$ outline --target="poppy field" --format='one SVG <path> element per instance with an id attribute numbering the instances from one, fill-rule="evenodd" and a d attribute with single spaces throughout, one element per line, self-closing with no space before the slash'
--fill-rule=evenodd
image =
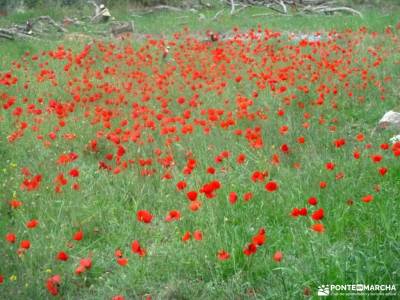
<path id="1" fill-rule="evenodd" d="M 260 25 L 244 29 L 235 26 L 225 37 L 208 31 L 194 32 L 185 27 L 166 37 L 148 35 L 142 41 L 96 41 L 86 44 L 65 45 L 61 42 L 45 49 L 37 47 L 10 61 L 3 60 L 0 75 L 0 299 L 294 299 L 314 297 L 320 284 L 399 284 L 400 257 L 400 142 L 391 142 L 390 138 L 399 132 L 375 129 L 381 115 L 399 105 L 400 89 L 400 23 L 393 23 L 378 31 L 366 27 L 299 34 L 273 29 Z"/>

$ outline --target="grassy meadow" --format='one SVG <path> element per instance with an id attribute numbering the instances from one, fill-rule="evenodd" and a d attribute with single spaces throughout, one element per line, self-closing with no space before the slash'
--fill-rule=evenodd
<path id="1" fill-rule="evenodd" d="M 317 299 L 317 286 L 329 284 L 391 284 L 400 289 L 400 143 L 390 143 L 390 138 L 400 132 L 392 129 L 374 130 L 383 113 L 400 107 L 400 7 L 393 6 L 374 10 L 363 9 L 364 18 L 345 15 L 315 16 L 255 16 L 269 11 L 261 8 L 248 8 L 233 16 L 226 10 L 214 21 L 217 10 L 205 10 L 202 14 L 162 12 L 143 15 L 116 9 L 114 14 L 121 20 L 134 20 L 136 32 L 150 35 L 145 39 L 97 39 L 88 43 L 66 40 L 60 35 L 48 40 L 0 41 L 0 299 L 257 299 Z M 49 12 L 43 10 L 12 14 L 0 20 L 0 27 L 40 15 L 50 15 L 59 20 L 71 11 Z M 208 31 L 229 33 L 230 38 L 212 42 L 207 36 Z M 85 34 L 108 27 L 104 25 L 84 25 Z M 70 32 L 82 32 L 82 27 L 72 26 Z M 373 299 L 389 298 L 381 293 Z M 372 298 L 366 295 L 353 298 Z M 351 298 L 345 295 L 334 298 Z"/>

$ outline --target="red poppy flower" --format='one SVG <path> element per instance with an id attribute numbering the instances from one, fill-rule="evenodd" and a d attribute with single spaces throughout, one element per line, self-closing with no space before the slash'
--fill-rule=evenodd
<path id="1" fill-rule="evenodd" d="M 11 243 L 11 244 L 15 243 L 16 239 L 16 235 L 13 233 L 8 233 L 7 232 L 6 237 L 7 242 Z"/>
<path id="2" fill-rule="evenodd" d="M 313 212 L 312 217 L 312 219 L 317 220 L 322 220 L 324 216 L 324 210 L 321 208 Z"/>
<path id="3" fill-rule="evenodd" d="M 192 201 L 189 205 L 189 209 L 194 212 L 200 209 L 202 204 L 200 201 Z"/>
<path id="4" fill-rule="evenodd" d="M 371 202 L 373 199 L 374 198 L 373 195 L 367 195 L 363 197 L 362 196 L 362 201 L 366 203 Z"/>
<path id="5" fill-rule="evenodd" d="M 288 153 L 290 150 L 289 146 L 286 144 L 282 144 L 280 148 L 283 153 Z"/>
<path id="6" fill-rule="evenodd" d="M 84 266 L 80 265 L 76 267 L 75 272 L 76 275 L 79 275 L 85 272 L 86 270 L 86 268 Z"/>
<path id="7" fill-rule="evenodd" d="M 187 194 L 187 198 L 191 201 L 195 201 L 197 198 L 197 192 L 195 191 L 189 191 Z"/>
<path id="8" fill-rule="evenodd" d="M 274 261 L 277 262 L 281 262 L 281 261 L 283 258 L 283 253 L 280 251 L 276 251 L 273 257 Z"/>
<path id="9" fill-rule="evenodd" d="M 117 258 L 117 263 L 121 266 L 126 266 L 128 263 L 128 259 L 126 258 Z"/>
<path id="10" fill-rule="evenodd" d="M 250 243 L 243 249 L 243 253 L 247 256 L 249 256 L 255 254 L 257 251 L 257 247 L 254 243 Z"/>
<path id="11" fill-rule="evenodd" d="M 216 168 L 210 167 L 207 168 L 207 173 L 210 174 L 215 174 L 216 170 L 214 169 Z"/>
<path id="12" fill-rule="evenodd" d="M 89 256 L 88 258 L 84 258 L 80 260 L 80 266 L 84 267 L 86 269 L 90 269 L 92 265 L 92 260 Z"/>
<path id="13" fill-rule="evenodd" d="M 73 239 L 77 241 L 81 241 L 83 239 L 84 235 L 83 231 L 81 230 L 80 230 L 73 235 Z"/>
<path id="14" fill-rule="evenodd" d="M 364 135 L 361 133 L 359 133 L 359 135 L 358 133 L 356 137 L 357 141 L 361 142 L 364 141 Z"/>
<path id="15" fill-rule="evenodd" d="M 182 241 L 184 242 L 188 241 L 191 237 L 191 233 L 189 231 L 185 232 L 185 233 L 182 237 Z"/>
<path id="16" fill-rule="evenodd" d="M 269 192 L 273 192 L 277 190 L 279 187 L 278 183 L 274 181 L 272 181 L 268 182 L 265 186 L 265 189 Z"/>
<path id="17" fill-rule="evenodd" d="M 176 186 L 178 190 L 182 190 L 186 188 L 187 185 L 185 181 L 179 181 L 176 185 Z"/>
<path id="18" fill-rule="evenodd" d="M 193 232 L 193 238 L 198 241 L 202 240 L 203 238 L 203 233 L 199 230 L 197 230 Z"/>
<path id="19" fill-rule="evenodd" d="M 123 256 L 123 254 L 121 250 L 120 249 L 116 249 L 114 255 L 116 258 L 119 258 Z"/>
<path id="20" fill-rule="evenodd" d="M 346 140 L 344 139 L 338 139 L 334 141 L 334 144 L 336 148 L 340 148 L 346 144 Z"/>
<path id="21" fill-rule="evenodd" d="M 307 216 L 308 212 L 307 208 L 303 207 L 305 208 L 301 208 L 299 211 L 299 215 L 302 216 Z"/>
<path id="22" fill-rule="evenodd" d="M 26 223 L 26 227 L 30 229 L 32 229 L 36 227 L 39 223 L 38 220 L 33 219 L 31 220 Z"/>
<path id="23" fill-rule="evenodd" d="M 219 250 L 217 254 L 218 259 L 224 261 L 222 260 L 226 260 L 230 258 L 230 254 L 224 250 L 222 249 L 223 250 Z"/>
<path id="24" fill-rule="evenodd" d="M 371 159 L 374 163 L 376 163 L 380 162 L 383 158 L 383 156 L 381 155 L 373 155 L 372 154 Z"/>
<path id="25" fill-rule="evenodd" d="M 293 208 L 291 212 L 291 216 L 297 218 L 300 214 L 300 212 L 298 208 Z"/>
<path id="26" fill-rule="evenodd" d="M 301 136 L 297 138 L 297 142 L 300 144 L 304 144 L 305 142 L 305 138 L 302 136 Z"/>
<path id="27" fill-rule="evenodd" d="M 326 169 L 329 170 L 333 170 L 335 168 L 335 164 L 333 162 L 329 162 L 325 164 Z"/>
<path id="28" fill-rule="evenodd" d="M 24 249 L 29 249 L 31 245 L 29 240 L 22 240 L 20 244 L 20 247 Z"/>
<path id="29" fill-rule="evenodd" d="M 261 228 L 256 235 L 252 238 L 253 244 L 260 246 L 264 244 L 266 240 L 265 229 L 263 228 Z"/>
<path id="30" fill-rule="evenodd" d="M 66 252 L 62 251 L 60 251 L 57 255 L 57 257 L 56 258 L 61 261 L 67 261 L 69 258 L 68 254 Z"/>
<path id="31" fill-rule="evenodd" d="M 140 243 L 136 240 L 132 242 L 131 247 L 132 252 L 138 254 L 140 256 L 144 256 L 146 255 L 146 251 L 145 249 L 141 247 Z"/>
<path id="32" fill-rule="evenodd" d="M 254 182 L 260 182 L 264 181 L 264 178 L 268 176 L 268 172 L 266 172 L 254 171 L 251 177 L 251 180 Z"/>
<path id="33" fill-rule="evenodd" d="M 61 282 L 61 278 L 60 275 L 55 275 L 48 279 L 47 279 L 46 283 L 46 287 L 50 294 L 54 296 L 57 296 L 59 292 L 58 289 Z"/>
<path id="34" fill-rule="evenodd" d="M 243 154 L 240 154 L 238 155 L 236 160 L 238 164 L 242 164 L 244 163 L 246 159 L 246 155 L 242 153 Z"/>
<path id="35" fill-rule="evenodd" d="M 380 175 L 384 176 L 387 172 L 389 170 L 385 167 L 380 167 L 378 171 L 379 171 Z"/>
<path id="36" fill-rule="evenodd" d="M 308 199 L 308 203 L 311 205 L 317 205 L 318 201 L 317 198 L 313 197 L 311 197 Z"/>
<path id="37" fill-rule="evenodd" d="M 248 192 L 243 195 L 243 199 L 245 202 L 249 201 L 253 198 L 253 194 L 252 192 Z"/>
<path id="38" fill-rule="evenodd" d="M 388 145 L 390 144 L 385 143 L 383 144 L 381 144 L 380 147 L 382 150 L 388 150 L 390 146 Z"/>
<path id="39" fill-rule="evenodd" d="M 152 219 L 153 219 L 153 215 L 152 215 L 146 210 L 139 210 L 136 215 L 137 215 L 137 220 L 140 222 L 147 223 L 151 223 Z"/>
<path id="40" fill-rule="evenodd" d="M 71 169 L 69 172 L 69 175 L 72 177 L 78 177 L 80 173 L 78 169 L 74 168 L 75 169 Z"/>
<path id="41" fill-rule="evenodd" d="M 9 203 L 11 207 L 11 208 L 16 209 L 22 206 L 22 202 L 18 200 L 14 199 L 9 202 Z"/>
<path id="42" fill-rule="evenodd" d="M 181 219 L 180 218 L 180 212 L 177 210 L 171 210 L 167 216 L 166 215 L 165 221 L 169 222 L 173 221 Z"/>
<path id="43" fill-rule="evenodd" d="M 323 233 L 325 230 L 325 228 L 323 224 L 322 223 L 318 223 L 313 225 L 312 225 L 311 229 L 319 233 Z"/>
<path id="44" fill-rule="evenodd" d="M 238 198 L 238 196 L 236 192 L 231 192 L 229 195 L 229 202 L 232 204 L 236 203 L 236 202 Z"/>

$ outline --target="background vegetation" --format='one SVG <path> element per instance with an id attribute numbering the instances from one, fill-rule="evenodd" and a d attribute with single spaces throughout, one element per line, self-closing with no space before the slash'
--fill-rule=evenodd
<path id="1" fill-rule="evenodd" d="M 202 135 L 186 139 L 181 144 L 185 147 L 189 145 L 198 157 L 199 174 L 190 179 L 190 183 L 204 182 L 209 175 L 203 174 L 213 155 L 227 149 L 233 152 L 233 160 L 225 163 L 224 167 L 235 170 L 229 173 L 230 181 L 223 172 L 217 175 L 224 183 L 217 199 L 205 200 L 203 209 L 194 220 L 186 209 L 186 199 L 177 194 L 175 186 L 155 178 L 144 178 L 134 173 L 123 173 L 115 176 L 98 170 L 98 157 L 85 151 L 85 144 L 93 134 L 93 129 L 76 119 L 68 120 L 68 126 L 60 132 L 76 132 L 79 138 L 69 144 L 56 140 L 51 148 L 45 150 L 35 139 L 36 133 L 14 144 L 6 143 L 6 137 L 16 126 L 9 112 L 1 111 L 0 134 L 0 182 L 1 186 L 0 221 L 0 272 L 5 278 L 0 288 L 0 299 L 46 299 L 51 297 L 44 287 L 45 280 L 56 273 L 62 276 L 60 291 L 64 299 L 108 299 L 120 293 L 128 299 L 145 299 L 149 293 L 155 299 L 299 299 L 315 293 L 319 284 L 382 283 L 400 283 L 399 189 L 400 183 L 398 159 L 383 160 L 390 172 L 381 180 L 381 191 L 371 203 L 363 203 L 359 197 L 372 190 L 374 181 L 379 175 L 367 155 L 363 161 L 354 160 L 351 155 L 352 147 L 361 147 L 354 137 L 360 132 L 365 133 L 366 141 L 374 144 L 372 151 L 382 152 L 378 145 L 387 142 L 395 132 L 383 132 L 372 137 L 371 133 L 382 114 L 398 105 L 400 80 L 398 44 L 394 44 L 384 35 L 387 28 L 395 28 L 399 21 L 399 9 L 394 6 L 389 9 L 363 7 L 364 18 L 346 15 L 284 17 L 280 16 L 252 17 L 270 11 L 260 8 L 249 8 L 234 16 L 223 12 L 217 20 L 212 20 L 219 8 L 200 11 L 204 18 L 195 13 L 157 12 L 137 16 L 134 10 L 126 10 L 126 6 L 155 3 L 144 1 L 108 1 L 117 20 L 135 20 L 135 33 L 170 37 L 184 27 L 203 37 L 207 30 L 226 32 L 236 26 L 244 30 L 261 26 L 287 34 L 291 32 L 302 33 L 358 30 L 364 26 L 370 35 L 357 49 L 360 56 L 370 57 L 368 50 L 381 47 L 386 56 L 380 67 L 372 72 L 376 79 L 393 78 L 384 84 L 386 101 L 379 101 L 380 94 L 372 85 L 356 96 L 366 96 L 366 104 L 361 104 L 340 90 L 339 111 L 307 107 L 312 113 L 312 128 L 307 136 L 306 151 L 294 153 L 294 157 L 302 161 L 303 169 L 297 173 L 288 164 L 272 171 L 286 183 L 274 197 L 254 187 L 254 199 L 247 203 L 239 200 L 236 207 L 228 203 L 226 195 L 233 189 L 241 195 L 249 190 L 244 177 L 249 170 L 265 167 L 265 157 L 273 150 L 268 147 L 262 154 L 248 150 L 222 129 L 214 131 L 206 140 Z M 43 51 L 56 50 L 61 45 L 77 54 L 86 46 L 83 42 L 65 40 L 62 35 L 46 40 L 0 41 L 0 71 L 7 72 L 15 62 L 29 62 L 32 56 L 39 55 L 39 63 L 49 61 L 49 66 L 60 73 L 65 64 L 40 55 Z M 78 1 L 41 1 L 24 2 L 35 9 L 20 11 L 16 1 L 2 1 L 11 7 L 9 15 L 0 19 L 1 24 L 24 23 L 27 19 L 40 15 L 51 15 L 59 22 L 65 16 L 90 14 L 92 10 Z M 77 194 L 66 189 L 64 194 L 55 194 L 53 179 L 59 171 L 51 168 L 61 152 L 79 151 L 80 160 L 73 165 L 80 168 L 81 193 Z M 284 120 L 275 113 L 283 103 L 271 101 L 271 95 L 264 91 L 258 98 L 270 101 L 271 121 L 261 124 L 267 133 L 285 121 L 290 125 L 290 133 L 284 138 L 294 140 L 302 133 L 303 112 L 295 105 L 288 107 Z M 303 221 L 289 216 L 292 207 L 305 206 L 308 195 L 315 195 L 326 210 L 324 235 L 309 230 L 310 217 Z M 18 77 L 32 76 L 31 90 L 24 91 L 21 86 L 0 89 L 2 93 L 16 94 L 19 106 L 24 92 L 32 100 L 42 95 L 46 98 L 52 86 L 37 83 L 33 78 L 41 70 L 37 64 L 27 63 L 27 70 L 19 70 Z M 23 177 L 19 169 L 28 165 L 34 173 L 43 172 L 45 177 L 40 190 L 27 193 L 19 190 Z M 331 136 L 327 134 L 327 127 L 334 124 L 317 125 L 320 112 L 330 121 L 338 116 L 337 135 L 346 137 L 349 142 L 343 152 L 331 148 Z M 262 225 L 267 227 L 267 243 L 251 258 L 243 257 L 242 248 Z M 19 245 L 9 245 L 3 237 L 10 231 L 32 240 L 32 246 L 25 256 L 18 257 L 15 250 Z M 93 268 L 80 277 L 73 272 L 81 259 L 90 252 L 93 256 Z M 135 211 L 141 208 L 147 208 L 157 217 L 153 224 L 141 224 L 135 220 Z M 224 98 L 232 98 L 239 92 L 250 93 L 255 86 L 245 82 L 238 86 L 231 82 Z M 342 185 L 322 165 L 332 159 L 346 174 Z M 140 238 L 150 254 L 140 259 L 130 252 L 130 241 Z M 168 224 L 163 221 L 166 210 L 179 207 L 184 212 L 182 221 Z M 180 240 L 185 230 L 203 230 L 204 241 L 184 243 Z M 114 250 L 121 246 L 130 263 L 124 268 L 115 263 Z M 73 248 L 68 248 L 72 235 L 82 227 L 86 237 Z M 104 25 L 73 26 L 68 30 L 89 34 Z M 231 261 L 219 262 L 214 249 L 226 248 L 232 255 Z M 8 203 L 14 196 L 25 203 L 21 210 L 11 210 Z M 244 151 L 249 159 L 245 165 L 237 167 L 234 161 L 237 154 Z M 71 259 L 65 263 L 56 261 L 55 256 L 59 250 L 67 250 Z M 330 175 L 331 181 L 327 190 L 320 190 L 315 182 Z M 204 95 L 204 108 L 220 105 L 214 96 Z M 280 145 L 285 139 L 278 134 L 268 136 L 268 144 Z M 36 217 L 40 222 L 38 229 L 26 229 L 25 222 Z M 45 137 L 54 129 L 55 118 L 41 128 Z M 60 86 L 60 92 L 50 96 L 65 101 L 71 98 Z M 107 45 L 118 51 L 128 44 L 112 40 Z M 274 262 L 272 257 L 277 249 L 285 253 L 281 263 Z M 137 151 L 144 156 L 153 151 L 152 147 L 137 150 L 131 146 L 130 151 Z M 95 68 L 102 69 L 109 64 L 96 58 Z M 132 40 L 135 50 L 141 51 L 141 41 Z M 350 84 L 358 85 L 361 79 L 352 77 Z M 150 55 L 160 57 L 158 50 L 151 48 Z M 209 144 L 215 146 L 214 152 L 205 150 Z M 301 99 L 306 102 L 313 99 L 310 94 Z M 119 85 L 121 78 L 117 76 L 112 82 Z M 194 92 L 187 90 L 185 96 L 189 99 Z M 355 69 L 364 67 L 360 62 L 353 65 Z M 150 102 L 154 109 L 159 109 L 156 103 Z M 354 1 L 350 4 L 360 5 L 362 1 Z M 102 54 L 94 48 L 94 56 Z M 376 31 L 379 38 L 371 38 Z M 59 76 L 61 84 L 67 80 Z M 176 5 L 179 1 L 165 3 Z M 242 70 L 243 79 L 248 75 Z M 353 205 L 347 203 L 351 197 Z"/>

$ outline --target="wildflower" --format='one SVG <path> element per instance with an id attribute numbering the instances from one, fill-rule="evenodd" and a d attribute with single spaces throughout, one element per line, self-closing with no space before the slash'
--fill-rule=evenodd
<path id="1" fill-rule="evenodd" d="M 199 241 L 203 239 L 203 233 L 199 230 L 197 230 L 193 232 L 193 236 L 195 240 Z"/>
<path id="2" fill-rule="evenodd" d="M 20 244 L 20 247 L 23 249 L 29 249 L 31 245 L 30 241 L 28 240 L 22 240 Z"/>
<path id="3" fill-rule="evenodd" d="M 283 253 L 280 251 L 276 251 L 274 255 L 273 256 L 274 261 L 277 262 L 281 262 L 281 261 L 283 258 Z"/>
<path id="4" fill-rule="evenodd" d="M 180 212 L 177 210 L 171 210 L 168 214 L 165 219 L 165 221 L 169 222 L 173 221 L 181 219 L 180 218 Z"/>
<path id="5" fill-rule="evenodd" d="M 147 223 L 151 223 L 152 219 L 153 219 L 153 215 L 152 215 L 146 210 L 139 210 L 136 215 L 137 215 L 137 220 L 140 222 Z"/>
<path id="6" fill-rule="evenodd" d="M 225 260 L 226 260 L 230 258 L 230 254 L 224 250 L 222 249 L 223 250 L 219 250 L 217 254 L 218 259 L 222 261 Z"/>
<path id="7" fill-rule="evenodd" d="M 83 239 L 84 235 L 83 231 L 81 230 L 77 231 L 73 236 L 73 239 L 77 241 L 81 241 Z"/>
<path id="8" fill-rule="evenodd" d="M 67 261 L 69 258 L 68 254 L 66 252 L 62 251 L 61 251 L 57 254 L 56 258 L 61 261 Z"/>
<path id="9" fill-rule="evenodd" d="M 60 285 L 61 281 L 61 279 L 60 275 L 55 275 L 46 280 L 46 287 L 50 294 L 51 294 L 54 296 L 58 295 L 59 291 L 58 289 Z"/>
<path id="10" fill-rule="evenodd" d="M 182 241 L 184 242 L 188 241 L 191 237 L 191 233 L 189 231 L 185 232 L 185 233 L 182 237 Z"/>
<path id="11" fill-rule="evenodd" d="M 325 228 L 323 224 L 321 223 L 317 223 L 313 225 L 312 225 L 311 229 L 315 231 L 315 232 L 322 233 L 325 231 Z"/>
<path id="12" fill-rule="evenodd" d="M 16 239 L 16 235 L 13 233 L 7 233 L 6 236 L 6 241 L 11 244 L 15 243 Z"/>
<path id="13" fill-rule="evenodd" d="M 268 182 L 265 186 L 265 189 L 269 192 L 273 192 L 277 190 L 279 187 L 278 183 L 274 181 L 272 181 Z"/>
<path id="14" fill-rule="evenodd" d="M 145 249 L 141 247 L 140 243 L 136 240 L 132 242 L 131 247 L 132 252 L 138 254 L 140 256 L 144 256 L 146 255 L 146 251 Z"/>

